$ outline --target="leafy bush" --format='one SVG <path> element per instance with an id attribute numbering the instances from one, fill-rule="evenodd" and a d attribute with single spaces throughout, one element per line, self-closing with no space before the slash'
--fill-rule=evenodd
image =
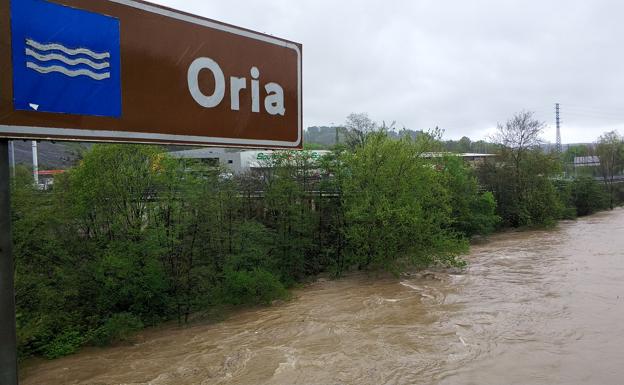
<path id="1" fill-rule="evenodd" d="M 59 335 L 46 345 L 43 351 L 44 356 L 49 359 L 53 359 L 74 353 L 83 345 L 85 339 L 80 332 L 74 330 L 70 330 Z"/>
<path id="2" fill-rule="evenodd" d="M 459 232 L 467 237 L 471 237 L 475 235 L 485 235 L 493 232 L 500 221 L 500 217 L 496 216 L 496 201 L 492 193 L 488 191 L 483 193 L 479 193 L 477 180 L 473 173 L 463 159 L 457 156 L 448 156 L 441 159 L 441 163 L 437 166 L 443 171 L 442 176 L 442 182 L 445 188 L 449 193 L 453 220 L 452 227 Z"/>
<path id="3" fill-rule="evenodd" d="M 127 341 L 131 336 L 133 334 L 144 327 L 144 326 L 140 319 L 132 314 L 128 313 L 120 313 L 112 316 L 101 326 L 88 334 L 88 338 L 89 342 L 98 346 L 104 346 L 114 342 Z"/>
<path id="4" fill-rule="evenodd" d="M 235 305 L 246 304 L 270 304 L 272 300 L 286 298 L 287 294 L 286 290 L 276 276 L 269 272 L 261 269 L 257 269 L 250 271 L 226 271 L 222 289 L 222 298 L 224 302 Z"/>
<path id="5" fill-rule="evenodd" d="M 576 209 L 578 216 L 582 216 L 589 215 L 600 210 L 608 208 L 609 204 L 609 199 L 608 195 L 600 185 L 590 177 L 583 177 L 574 180 L 571 185 L 571 197 L 572 203 Z"/>
<path id="6" fill-rule="evenodd" d="M 444 172 L 421 154 L 431 149 L 427 141 L 408 138 L 395 141 L 382 132 L 369 135 L 365 144 L 361 146 L 352 154 L 345 155 L 343 160 L 346 170 L 342 176 L 344 182 L 342 186 L 344 197 L 345 223 L 344 230 L 347 246 L 348 263 L 367 270 L 382 269 L 397 273 L 414 266 L 425 267 L 443 258 L 466 251 L 467 244 L 452 227 L 454 222 L 453 211 L 453 193 L 447 187 L 452 184 L 458 186 L 458 191 L 470 184 L 476 189 L 474 181 L 466 176 L 466 183 L 454 183 L 454 175 L 450 172 Z M 458 175 L 465 176 L 460 172 L 458 163 Z M 466 211 L 470 211 L 468 201 Z"/>
<path id="7" fill-rule="evenodd" d="M 536 177 L 528 181 L 525 195 L 521 203 L 520 225 L 525 226 L 552 226 L 562 216 L 563 208 L 563 203 L 559 200 L 559 195 L 552 181 L 543 177 Z"/>

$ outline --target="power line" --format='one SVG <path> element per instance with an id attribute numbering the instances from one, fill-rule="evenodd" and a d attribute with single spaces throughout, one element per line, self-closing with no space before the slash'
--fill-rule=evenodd
<path id="1" fill-rule="evenodd" d="M 609 115 L 594 113 L 582 112 L 571 110 L 570 111 L 566 110 L 566 113 L 573 116 L 578 117 L 588 118 L 602 120 L 619 121 L 623 121 L 624 123 L 624 115 L 620 116 L 613 115 Z"/>

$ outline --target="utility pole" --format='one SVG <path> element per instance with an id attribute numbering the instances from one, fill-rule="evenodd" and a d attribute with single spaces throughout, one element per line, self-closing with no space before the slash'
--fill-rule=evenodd
<path id="1" fill-rule="evenodd" d="M 556 150 L 558 154 L 561 154 L 562 152 L 561 131 L 560 133 L 560 104 L 556 102 L 555 106 L 556 120 Z"/>
<path id="2" fill-rule="evenodd" d="M 33 174 L 35 186 L 37 187 L 39 186 L 38 169 L 38 156 L 37 141 L 33 140 L 32 143 L 32 149 L 33 169 Z"/>
<path id="3" fill-rule="evenodd" d="M 11 169 L 10 168 L 11 177 L 15 179 L 15 160 L 14 141 L 10 139 L 9 144 L 9 161 Z"/>
<path id="4" fill-rule="evenodd" d="M 17 385 L 17 362 L 14 283 L 14 272 L 12 250 L 10 203 L 10 192 L 8 150 L 8 139 L 0 139 L 0 385 Z"/>

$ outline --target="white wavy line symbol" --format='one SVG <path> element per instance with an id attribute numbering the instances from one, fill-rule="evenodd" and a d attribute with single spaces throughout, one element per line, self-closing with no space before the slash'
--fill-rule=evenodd
<path id="1" fill-rule="evenodd" d="M 32 39 L 26 39 L 26 44 L 25 53 L 27 57 L 31 57 L 33 61 L 26 61 L 26 67 L 42 74 L 56 73 L 60 73 L 70 77 L 86 76 L 95 80 L 102 80 L 110 78 L 110 72 L 96 72 L 94 71 L 105 69 L 110 67 L 110 63 L 104 59 L 110 58 L 110 52 L 102 52 L 98 53 L 86 48 L 69 48 L 57 43 L 42 44 Z M 42 62 L 57 61 L 67 65 L 58 64 L 47 66 L 40 65 L 34 61 Z M 85 65 L 91 68 L 75 67 L 79 65 Z M 79 55 L 84 55 L 90 58 L 76 56 Z M 61 53 L 51 51 L 60 51 Z M 98 62 L 93 60 L 101 60 Z"/>
<path id="2" fill-rule="evenodd" d="M 102 80 L 110 78 L 110 73 L 96 73 L 86 69 L 70 70 L 64 67 L 56 65 L 51 66 L 43 67 L 31 62 L 27 62 L 27 67 L 36 71 L 45 74 L 55 72 L 61 73 L 67 76 L 74 77 L 81 76 L 81 75 L 90 77 L 96 80 Z"/>
<path id="3" fill-rule="evenodd" d="M 64 46 L 60 44 L 53 43 L 49 44 L 43 44 L 36 41 L 32 39 L 26 39 L 26 44 L 40 51 L 44 51 L 57 50 L 69 55 L 73 56 L 81 54 L 87 55 L 97 60 L 107 59 L 110 58 L 110 53 L 106 52 L 102 53 L 97 53 L 86 48 L 80 48 L 72 49 Z"/>
<path id="4" fill-rule="evenodd" d="M 105 69 L 110 67 L 110 64 L 107 62 L 97 63 L 85 58 L 81 58 L 71 59 L 59 54 L 52 53 L 48 54 L 40 54 L 32 50 L 33 49 L 26 48 L 26 55 L 33 57 L 37 60 L 42 61 L 48 61 L 57 60 L 69 65 L 73 65 L 84 64 L 89 66 L 97 70 Z"/>

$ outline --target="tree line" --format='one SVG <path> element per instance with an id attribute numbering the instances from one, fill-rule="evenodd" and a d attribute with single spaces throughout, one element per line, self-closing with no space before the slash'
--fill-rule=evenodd
<path id="1" fill-rule="evenodd" d="M 287 289 L 323 272 L 337 277 L 351 271 L 387 271 L 398 274 L 409 269 L 437 266 L 464 266 L 460 256 L 467 251 L 471 237 L 485 235 L 506 226 L 551 225 L 558 219 L 583 215 L 608 207 L 608 189 L 590 179 L 567 181 L 557 178 L 562 167 L 554 154 L 544 154 L 535 147 L 542 127 L 529 113 L 520 113 L 498 129 L 497 157 L 472 168 L 456 155 L 441 153 L 441 131 L 435 130 L 419 135 L 389 136 L 389 125 L 365 121 L 359 133 L 354 125 L 346 134 L 347 141 L 319 160 L 306 151 L 279 151 L 264 160 L 260 171 L 231 178 L 215 167 L 193 160 L 173 159 L 157 147 L 138 145 L 94 145 L 76 166 L 56 180 L 52 192 L 34 189 L 27 169 L 18 167 L 12 188 L 18 336 L 21 357 L 37 355 L 53 358 L 69 354 L 86 345 L 104 345 L 129 338 L 138 329 L 172 319 L 185 324 L 195 317 L 218 312 L 225 306 L 264 304 L 288 297 Z M 517 132 L 532 133 L 517 143 Z"/>

